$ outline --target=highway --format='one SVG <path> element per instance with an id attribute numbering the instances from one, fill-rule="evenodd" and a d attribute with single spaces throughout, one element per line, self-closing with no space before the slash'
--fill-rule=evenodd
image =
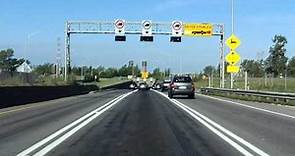
<path id="1" fill-rule="evenodd" d="M 247 155 L 294 155 L 295 151 L 294 145 L 295 141 L 295 108 L 250 102 L 236 101 L 205 96 L 197 94 L 195 99 L 188 99 L 184 97 L 177 97 L 173 99 L 169 99 L 166 94 L 152 90 L 148 91 L 128 90 L 107 90 L 105 91 L 32 104 L 2 109 L 0 111 L 0 155 L 6 156 L 23 155 L 94 155 L 111 156 L 115 155 L 132 156 L 151 156 L 165 155 L 169 156 L 190 155 L 222 155 L 226 156 Z"/>

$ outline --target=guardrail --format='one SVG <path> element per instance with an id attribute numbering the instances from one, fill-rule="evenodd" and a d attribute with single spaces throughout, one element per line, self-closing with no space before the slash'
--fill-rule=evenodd
<path id="1" fill-rule="evenodd" d="M 234 97 L 236 98 L 250 100 L 264 102 L 278 103 L 285 104 L 290 104 L 295 101 L 295 93 L 274 92 L 266 91 L 246 90 L 229 89 L 215 88 L 214 88 L 201 88 L 201 90 L 200 90 L 202 94 L 215 95 L 225 96 L 230 97 Z"/>

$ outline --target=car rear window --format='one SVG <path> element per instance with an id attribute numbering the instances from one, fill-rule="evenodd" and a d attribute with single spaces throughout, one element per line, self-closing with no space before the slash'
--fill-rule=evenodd
<path id="1" fill-rule="evenodd" d="M 173 82 L 181 82 L 188 83 L 192 82 L 192 79 L 189 77 L 175 77 L 173 80 Z"/>

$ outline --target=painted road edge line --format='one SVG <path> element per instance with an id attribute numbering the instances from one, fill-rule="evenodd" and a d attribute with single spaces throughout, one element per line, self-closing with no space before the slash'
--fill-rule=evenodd
<path id="1" fill-rule="evenodd" d="M 111 108 L 118 103 L 123 99 L 133 93 L 134 91 L 132 92 L 128 92 L 130 93 L 125 94 L 117 100 L 105 108 L 101 110 L 100 111 L 95 113 L 96 114 L 92 116 L 88 119 L 84 121 L 80 124 L 71 130 L 54 141 L 45 147 L 41 149 L 41 150 L 34 154 L 34 156 L 42 156 L 46 154 L 61 143 L 74 134 L 79 130 L 88 124 L 93 120 L 99 116 L 103 113 Z"/>
<path id="2" fill-rule="evenodd" d="M 18 156 L 23 156 L 27 155 L 38 148 L 42 146 L 56 137 L 73 127 L 81 122 L 86 119 L 93 115 L 95 111 L 99 110 L 113 102 L 117 99 L 119 99 L 122 95 L 110 101 L 102 106 L 87 114 L 77 120 L 66 126 L 65 127 L 60 129 L 54 133 L 50 135 L 44 139 L 36 143 L 32 146 L 18 154 Z"/>
<path id="3" fill-rule="evenodd" d="M 189 114 L 205 126 L 213 132 L 231 145 L 240 152 L 245 155 L 253 155 L 250 153 L 241 146 L 223 134 L 224 133 L 233 138 L 241 143 L 245 146 L 252 150 L 258 154 L 263 156 L 267 156 L 269 155 L 258 148 L 241 138 L 236 135 L 218 124 L 214 122 L 208 118 L 180 102 L 174 99 L 171 99 L 166 95 L 160 92 L 156 91 L 158 93 L 166 98 L 183 110 Z M 218 130 L 219 128 L 219 132 Z"/>
<path id="4" fill-rule="evenodd" d="M 222 126 L 218 124 L 212 120 L 205 116 L 193 109 L 176 100 L 175 101 L 192 112 L 215 127 L 224 133 L 233 138 L 239 142 L 246 146 L 258 154 L 263 156 L 267 156 L 268 154 L 261 150 L 242 138 L 238 136 L 232 132 L 226 129 Z"/>
<path id="5" fill-rule="evenodd" d="M 166 95 L 162 93 L 158 92 L 161 95 L 166 98 L 171 102 L 176 105 L 176 106 L 180 108 L 191 116 L 202 124 L 215 134 L 226 142 L 230 144 L 230 145 L 241 153 L 246 156 L 253 156 L 253 154 L 252 154 L 240 145 L 222 133 L 208 123 L 204 120 L 199 117 L 195 114 L 179 104 L 172 99 L 171 99 Z"/>
<path id="6" fill-rule="evenodd" d="M 289 118 L 295 119 L 295 116 L 285 114 L 269 110 L 261 108 L 256 108 L 258 107 L 251 106 L 237 102 L 232 101 L 218 98 L 209 96 L 208 95 L 198 94 L 197 95 L 209 98 L 216 100 L 217 100 L 230 103 L 245 107 L 261 111 L 273 114 L 280 116 L 286 117 Z"/>
<path id="7" fill-rule="evenodd" d="M 36 143 L 27 149 L 19 153 L 17 156 L 26 156 L 30 154 L 32 152 L 43 146 L 47 143 L 51 141 L 68 130 L 77 125 L 79 126 L 82 121 L 86 121 L 90 118 L 95 115 L 99 112 L 103 110 L 110 105 L 115 102 L 117 102 L 117 103 L 123 99 L 122 97 L 127 97 L 124 95 L 129 95 L 137 91 L 137 90 L 130 92 L 119 96 L 112 100 L 108 102 L 102 106 L 98 108 L 83 116 L 77 120 L 55 132 L 44 139 Z M 109 108 L 111 108 L 110 106 Z"/>

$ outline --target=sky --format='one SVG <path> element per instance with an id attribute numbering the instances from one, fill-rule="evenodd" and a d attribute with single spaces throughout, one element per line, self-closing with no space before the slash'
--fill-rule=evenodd
<path id="1" fill-rule="evenodd" d="M 171 22 L 174 20 L 180 20 L 184 22 L 207 23 L 225 23 L 225 28 L 226 38 L 231 35 L 231 0 L 225 0 L 119 0 L 114 1 L 106 0 L 9 0 L 1 0 L 0 3 L 0 49 L 14 48 L 16 57 L 23 57 L 30 60 L 32 64 L 55 63 L 57 52 L 57 38 L 61 38 L 62 48 L 63 51 L 64 32 L 65 22 L 68 20 L 89 20 L 112 21 L 116 19 L 124 19 L 127 21 L 141 21 L 147 19 L 158 22 Z M 177 44 L 169 42 L 169 36 L 155 36 L 155 42 L 151 43 L 145 43 L 139 42 L 139 36 L 127 36 L 127 42 L 122 43 L 114 42 L 114 35 L 73 35 L 72 38 L 71 56 L 72 64 L 76 66 L 85 65 L 90 65 L 96 67 L 100 65 L 108 67 L 119 67 L 127 63 L 131 60 L 140 65 L 142 60 L 148 60 L 148 69 L 151 70 L 157 67 L 163 68 L 170 68 L 174 73 L 181 72 L 199 72 L 207 65 L 212 65 L 217 66 L 219 58 L 218 37 L 203 38 L 189 37 L 183 37 L 183 41 Z M 286 36 L 288 41 L 287 50 L 287 56 L 291 57 L 295 55 L 295 0 L 289 0 L 279 1 L 277 0 L 235 0 L 235 34 L 239 37 L 242 42 L 241 46 L 236 50 L 240 54 L 242 59 L 254 59 L 267 57 L 269 48 L 272 44 L 272 39 L 274 35 L 279 34 Z"/>

